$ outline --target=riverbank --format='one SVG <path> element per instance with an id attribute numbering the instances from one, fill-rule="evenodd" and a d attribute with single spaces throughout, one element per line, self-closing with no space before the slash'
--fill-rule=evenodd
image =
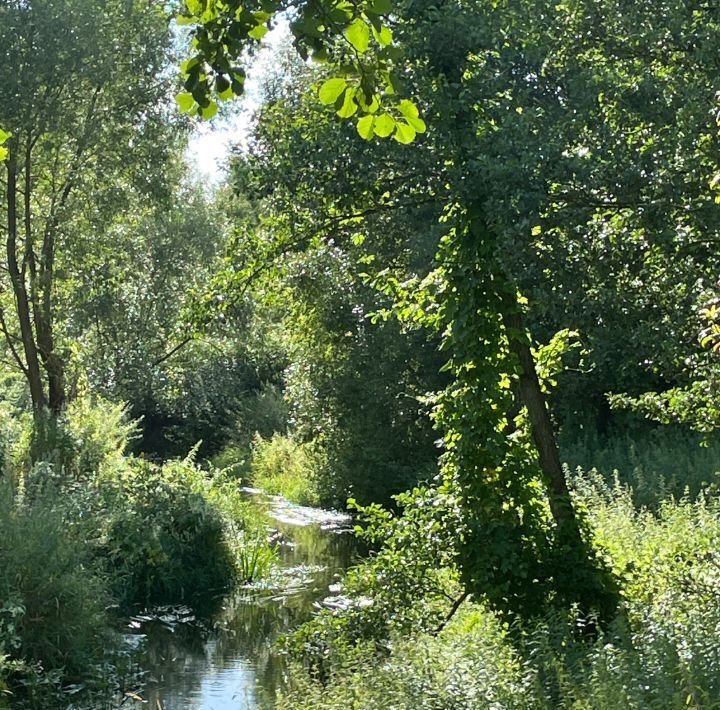
<path id="1" fill-rule="evenodd" d="M 0 672 L 0 701 L 14 708 L 113 707 L 110 698 L 139 688 L 133 656 L 118 634 L 118 619 L 136 609 L 171 604 L 190 604 L 259 578 L 269 570 L 274 558 L 262 512 L 243 498 L 236 482 L 221 472 L 200 470 L 191 456 L 157 465 L 124 453 L 133 429 L 121 407 L 108 405 L 99 408 L 77 399 L 61 418 L 40 426 L 28 419 L 20 428 L 5 463 L 5 475 L 0 483 Z M 42 437 L 42 456 L 38 456 L 37 437 Z"/>
<path id="2" fill-rule="evenodd" d="M 219 608 L 207 617 L 175 625 L 150 617 L 132 632 L 141 647 L 140 665 L 147 682 L 144 690 L 138 694 L 148 706 L 175 710 L 242 710 L 274 705 L 277 692 L 283 689 L 287 670 L 286 658 L 277 647 L 278 638 L 308 620 L 354 560 L 357 547 L 350 528 L 350 517 L 345 514 L 296 505 L 278 496 L 270 496 L 256 490 L 245 489 L 244 495 L 267 516 L 278 557 L 273 571 L 264 578 L 235 590 L 218 600 Z M 142 701 L 130 699 L 129 706 Z"/>

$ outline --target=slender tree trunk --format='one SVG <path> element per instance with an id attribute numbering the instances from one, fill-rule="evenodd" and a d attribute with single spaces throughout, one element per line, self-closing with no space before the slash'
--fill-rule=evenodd
<path id="1" fill-rule="evenodd" d="M 54 231 L 50 230 L 44 238 L 39 279 L 40 302 L 37 312 L 37 339 L 39 348 L 48 379 L 49 407 L 54 414 L 58 414 L 63 410 L 65 403 L 65 383 L 64 362 L 55 350 L 52 322 L 52 298 L 54 271 L 55 243 Z"/>
<path id="2" fill-rule="evenodd" d="M 8 268 L 12 284 L 25 360 L 25 373 L 29 386 L 34 410 L 40 413 L 48 405 L 44 391 L 37 348 L 34 337 L 30 307 L 26 285 L 18 262 L 17 243 L 18 232 L 17 227 L 17 164 L 14 150 L 11 150 L 7 163 L 7 240 L 6 244 Z"/>
<path id="3" fill-rule="evenodd" d="M 24 282 L 29 270 L 30 296 L 38 351 L 47 376 L 49 408 L 53 414 L 60 414 L 65 404 L 65 390 L 64 363 L 55 351 L 54 345 L 52 311 L 52 297 L 55 250 L 55 215 L 51 214 L 43 234 L 42 248 L 39 267 L 36 261 L 35 240 L 32 223 L 31 197 L 32 193 L 32 155 L 33 141 L 30 133 L 27 139 L 24 170 L 25 238 L 25 249 L 22 272 Z M 62 195 L 63 203 L 68 191 L 67 186 Z"/>
<path id="4" fill-rule="evenodd" d="M 527 409 L 532 435 L 538 454 L 540 466 L 548 481 L 549 504 L 553 518 L 558 526 L 572 527 L 579 532 L 564 471 L 561 462 L 553 425 L 537 373 L 526 328 L 520 311 L 516 308 L 503 314 L 503 320 L 508 336 L 509 346 L 519 363 L 518 395 L 521 403 Z"/>

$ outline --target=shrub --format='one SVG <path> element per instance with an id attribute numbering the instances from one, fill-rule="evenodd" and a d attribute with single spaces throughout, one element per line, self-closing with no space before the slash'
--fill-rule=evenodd
<path id="1" fill-rule="evenodd" d="M 116 595 L 123 603 L 158 603 L 193 598 L 199 594 L 227 588 L 238 575 L 239 558 L 237 553 L 245 528 L 255 525 L 235 486 L 218 474 L 207 474 L 187 460 L 167 463 L 161 466 L 136 460 L 103 481 L 100 487 L 100 498 L 109 518 L 100 554 L 107 562 Z"/>
<path id="2" fill-rule="evenodd" d="M 104 578 L 78 528 L 69 523 L 62 507 L 57 504 L 58 496 L 48 494 L 29 503 L 16 494 L 7 482 L 0 486 L 0 659 L 0 678 L 3 669 L 14 687 L 23 684 L 37 689 L 50 671 L 54 671 L 58 681 L 76 678 L 93 664 L 99 662 L 110 639 L 105 608 L 110 602 Z"/>
<path id="3" fill-rule="evenodd" d="M 269 439 L 264 439 L 258 435 L 253 439 L 250 477 L 253 484 L 269 493 L 281 495 L 297 503 L 304 505 L 319 505 L 320 499 L 317 484 L 317 471 L 322 465 L 320 454 L 315 446 L 298 442 L 288 436 L 275 434 Z"/>
<path id="4" fill-rule="evenodd" d="M 356 580 L 368 577 L 363 585 L 366 614 L 353 602 L 346 611 L 322 612 L 290 641 L 301 663 L 293 664 L 289 689 L 279 703 L 280 708 L 376 708 L 418 710 L 527 708 L 581 710 L 715 708 L 720 694 L 720 648 L 716 640 L 720 624 L 720 500 L 706 495 L 661 503 L 656 513 L 636 509 L 631 490 L 617 481 L 609 486 L 599 474 L 578 473 L 575 479 L 575 499 L 588 515 L 595 547 L 607 558 L 620 581 L 623 602 L 620 616 L 593 640 L 576 634 L 572 614 L 551 613 L 543 618 L 507 626 L 484 607 L 481 600 L 465 604 L 439 635 L 426 623 L 409 624 L 408 600 L 399 594 L 394 607 L 385 593 L 413 560 L 424 528 L 411 523 L 420 516 L 416 509 L 404 525 L 400 524 L 378 555 L 351 572 L 344 590 L 352 596 Z M 380 612 L 381 618 L 357 635 L 359 615 L 369 619 Z M 416 609 L 420 610 L 432 595 L 417 585 Z"/>
<path id="5" fill-rule="evenodd" d="M 129 420 L 125 406 L 88 398 L 78 398 L 70 403 L 64 413 L 58 417 L 48 414 L 35 417 L 29 430 L 31 435 L 18 448 L 15 465 L 27 472 L 38 474 L 52 470 L 56 484 L 61 478 L 65 484 L 89 481 L 122 465 L 124 452 L 128 444 L 137 434 L 137 422 Z M 37 476 L 30 476 L 30 481 L 34 483 Z"/>

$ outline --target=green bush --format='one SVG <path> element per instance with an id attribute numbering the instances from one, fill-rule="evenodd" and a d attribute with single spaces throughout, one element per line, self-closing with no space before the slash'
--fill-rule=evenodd
<path id="1" fill-rule="evenodd" d="M 100 483 L 99 497 L 108 517 L 106 530 L 100 553 L 111 573 L 116 597 L 124 603 L 156 603 L 192 599 L 203 593 L 227 588 L 240 573 L 238 550 L 241 546 L 245 529 L 255 525 L 248 506 L 241 498 L 236 486 L 218 474 L 210 474 L 201 470 L 189 460 L 169 462 L 160 466 L 136 459 Z"/>
<path id="2" fill-rule="evenodd" d="M 374 524 L 377 531 L 388 530 L 388 541 L 377 554 L 351 572 L 343 590 L 354 599 L 347 610 L 322 612 L 288 641 L 297 661 L 292 667 L 290 687 L 278 706 L 282 708 L 385 708 L 392 710 L 512 709 L 523 708 L 583 710 L 715 708 L 720 697 L 720 648 L 717 643 L 720 615 L 720 500 L 707 495 L 663 502 L 656 512 L 636 509 L 632 490 L 618 481 L 609 486 L 600 475 L 579 472 L 573 481 L 576 503 L 586 511 L 596 549 L 605 557 L 620 581 L 622 605 L 619 617 L 593 639 L 577 633 L 572 615 L 551 614 L 536 621 L 508 625 L 485 608 L 481 600 L 465 602 L 450 623 L 438 633 L 422 616 L 408 623 L 431 599 L 436 607 L 442 596 L 417 584 L 413 595 L 394 594 L 400 577 L 410 579 L 421 536 L 433 528 L 413 523 L 421 520 L 422 497 L 394 532 L 387 527 L 388 518 Z M 441 616 L 452 607 L 449 594 Z M 447 560 L 437 566 L 452 572 Z"/>
<path id="3" fill-rule="evenodd" d="M 275 434 L 269 439 L 264 439 L 258 435 L 253 441 L 250 469 L 250 479 L 253 485 L 273 494 L 281 495 L 301 505 L 319 505 L 320 499 L 317 484 L 317 472 L 322 465 L 322 459 L 315 445 L 298 442 L 288 436 Z"/>
<path id="4" fill-rule="evenodd" d="M 124 454 L 129 442 L 137 435 L 137 422 L 129 420 L 125 405 L 87 398 L 74 399 L 60 417 L 56 417 L 48 413 L 43 416 L 36 416 L 28 428 L 16 449 L 16 466 L 29 474 L 29 483 L 39 482 L 36 474 L 52 472 L 55 483 L 62 482 L 66 485 L 98 478 L 122 465 Z"/>
<path id="5" fill-rule="evenodd" d="M 109 645 L 110 636 L 105 609 L 110 600 L 103 575 L 83 537 L 82 528 L 69 521 L 57 495 L 47 494 L 28 503 L 5 482 L 0 488 L 0 659 L 0 678 L 4 669 L 11 686 L 25 685 L 36 693 L 45 685 L 77 678 L 102 659 L 105 647 Z"/>

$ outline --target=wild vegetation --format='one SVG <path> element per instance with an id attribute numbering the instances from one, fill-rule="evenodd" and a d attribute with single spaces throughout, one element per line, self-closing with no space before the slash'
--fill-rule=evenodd
<path id="1" fill-rule="evenodd" d="M 720 695 L 718 438 L 719 318 L 718 8 L 703 2 L 420 2 L 373 0 L 284 3 L 190 0 L 164 6 L 145 0 L 10 0 L 0 7 L 0 152 L 2 196 L 0 294 L 0 706 L 108 706 L 134 682 L 130 650 L 119 641 L 118 620 L 139 608 L 184 602 L 198 607 L 264 575 L 276 561 L 266 522 L 240 489 L 251 486 L 305 505 L 348 509 L 370 554 L 339 582 L 343 602 L 319 611 L 282 642 L 291 662 L 277 706 L 292 708 L 710 708 Z M 255 100 L 250 140 L 230 153 L 223 182 L 213 188 L 188 169 L 183 156 L 200 120 L 232 117 L 230 98 L 242 96 L 255 52 L 275 24 L 289 28 Z"/>

